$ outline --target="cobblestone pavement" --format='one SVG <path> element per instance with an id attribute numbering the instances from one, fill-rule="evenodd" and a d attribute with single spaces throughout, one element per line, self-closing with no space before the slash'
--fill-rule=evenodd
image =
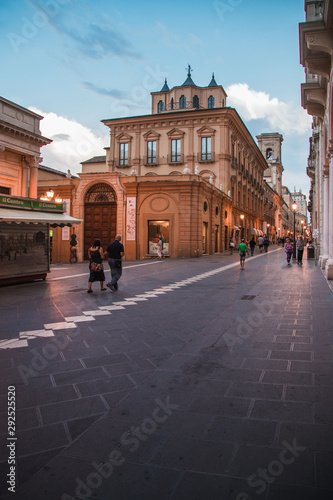
<path id="1" fill-rule="evenodd" d="M 196 259 L 126 262 L 118 292 L 99 291 L 99 283 L 93 283 L 94 294 L 87 294 L 87 264 L 54 265 L 47 281 L 0 288 L 1 447 L 0 452 L 1 491 L 3 498 L 31 500 L 65 500 L 81 498 L 101 500 L 282 500 L 328 500 L 333 498 L 332 466 L 333 460 L 333 306 L 333 295 L 314 260 L 287 267 L 284 250 L 272 246 L 268 254 L 257 254 L 247 259 L 244 272 L 240 270 L 237 255 L 215 255 Z M 7 386 L 16 387 L 16 441 L 7 434 Z M 10 490 L 8 457 L 17 456 L 15 495 Z"/>

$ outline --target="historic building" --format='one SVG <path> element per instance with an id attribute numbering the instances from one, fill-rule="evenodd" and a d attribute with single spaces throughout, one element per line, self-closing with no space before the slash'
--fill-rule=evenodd
<path id="1" fill-rule="evenodd" d="M 264 224 L 263 226 L 264 232 L 268 232 L 275 241 L 278 237 L 285 238 L 292 230 L 290 226 L 289 218 L 290 207 L 285 203 L 282 179 L 284 169 L 282 163 L 282 148 L 283 136 L 278 133 L 264 133 L 257 136 L 258 145 L 267 162 L 268 166 L 264 173 L 265 188 L 264 201 Z"/>
<path id="2" fill-rule="evenodd" d="M 42 159 L 40 155 L 40 149 L 53 141 L 42 136 L 40 130 L 40 121 L 43 117 L 4 98 L 0 98 L 0 284 L 6 284 L 13 281 L 24 281 L 34 278 L 45 278 L 49 269 L 50 259 L 50 242 L 49 237 L 50 227 L 63 226 L 81 222 L 65 215 L 62 200 L 51 196 L 49 201 L 37 199 L 38 166 Z"/>
<path id="3" fill-rule="evenodd" d="M 313 132 L 308 167 L 307 171 L 311 179 L 311 188 L 309 210 L 312 215 L 312 232 L 319 256 L 319 261 L 328 279 L 333 279 L 333 98 L 332 50 L 333 46 L 333 0 L 304 0 L 306 21 L 299 24 L 300 52 L 300 61 L 305 69 L 305 82 L 301 87 L 301 93 L 302 105 L 313 118 Z"/>
<path id="4" fill-rule="evenodd" d="M 184 84 L 170 89 L 166 81 L 161 91 L 152 93 L 152 112 L 148 115 L 101 120 L 110 130 L 110 145 L 106 148 L 106 155 L 92 158 L 82 162 L 82 172 L 77 179 L 67 181 L 73 183 L 71 204 L 73 216 L 84 220 L 84 224 L 77 229 L 79 259 L 87 258 L 87 251 L 94 238 L 100 237 L 105 247 L 117 232 L 122 234 L 127 259 L 143 259 L 156 255 L 156 234 L 163 234 L 165 254 L 171 257 L 192 257 L 221 252 L 228 248 L 230 236 L 238 243 L 242 232 L 247 239 L 263 230 L 264 190 L 263 174 L 267 167 L 266 160 L 235 109 L 228 107 L 226 94 L 222 86 L 218 85 L 213 75 L 207 87 L 199 87 L 192 81 L 190 66 Z"/>

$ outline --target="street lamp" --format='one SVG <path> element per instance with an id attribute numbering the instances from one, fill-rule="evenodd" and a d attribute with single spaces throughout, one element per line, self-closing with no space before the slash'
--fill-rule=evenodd
<path id="1" fill-rule="evenodd" d="M 305 221 L 303 220 L 299 221 L 301 222 L 301 227 L 302 225 L 301 233 L 303 237 L 303 228 Z"/>
<path id="2" fill-rule="evenodd" d="M 242 222 L 242 228 L 241 239 L 245 238 L 244 237 L 244 223 L 243 225 L 244 217 L 245 217 L 243 213 L 242 215 L 241 213 L 240 218 Z"/>
<path id="3" fill-rule="evenodd" d="M 293 228 L 294 226 L 293 241 L 293 259 L 297 260 L 296 259 L 296 243 L 295 226 L 295 216 L 297 208 L 298 207 L 296 203 L 293 203 L 291 206 L 292 209 L 294 213 L 294 221 Z"/>
<path id="4" fill-rule="evenodd" d="M 267 237 L 269 241 L 269 229 L 270 225 L 268 222 L 266 226 L 267 228 Z"/>

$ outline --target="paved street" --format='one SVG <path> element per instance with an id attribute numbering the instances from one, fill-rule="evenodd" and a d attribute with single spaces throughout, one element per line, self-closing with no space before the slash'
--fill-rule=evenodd
<path id="1" fill-rule="evenodd" d="M 333 454 L 333 296 L 320 270 L 313 260 L 287 267 L 284 249 L 272 245 L 268 254 L 259 254 L 247 259 L 244 272 L 240 270 L 237 254 L 208 256 L 196 259 L 126 262 L 118 292 L 99 291 L 99 283 L 93 283 L 94 294 L 87 294 L 87 263 L 74 265 L 54 265 L 47 281 L 0 288 L 1 339 L 0 348 L 1 390 L 1 493 L 4 498 L 26 500 L 65 500 L 81 498 L 101 500 L 331 500 L 333 496 L 332 470 Z M 16 440 L 7 439 L 7 386 L 14 386 L 16 397 Z M 18 458 L 16 493 L 8 492 L 9 455 L 11 442 Z"/>

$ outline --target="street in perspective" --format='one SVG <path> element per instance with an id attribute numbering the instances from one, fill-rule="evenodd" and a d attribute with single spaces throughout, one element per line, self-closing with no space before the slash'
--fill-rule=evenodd
<path id="1" fill-rule="evenodd" d="M 13 500 L 333 500 L 333 65 L 333 0 L 302 0 L 274 2 L 231 0 L 156 3 L 149 0 L 122 3 L 64 0 L 33 0 L 0 3 L 1 59 L 0 144 L 0 499 Z"/>
<path id="2" fill-rule="evenodd" d="M 126 263 L 118 292 L 96 292 L 86 295 L 87 265 L 54 265 L 47 281 L 1 288 L 1 314 L 6 340 L 0 347 L 2 399 L 7 399 L 7 386 L 14 386 L 17 403 L 15 444 L 19 485 L 15 499 L 167 499 L 204 498 L 208 490 L 211 499 L 271 499 L 332 499 L 331 462 L 333 441 L 332 420 L 332 342 L 333 298 L 325 279 L 313 260 L 288 267 L 282 247 L 273 246 L 267 254 L 258 252 L 248 259 L 243 273 L 236 255 L 212 256 L 194 259 Z M 1 449 L 2 478 L 6 476 L 10 447 Z M 12 498 L 11 494 L 3 484 L 3 498 Z"/>

